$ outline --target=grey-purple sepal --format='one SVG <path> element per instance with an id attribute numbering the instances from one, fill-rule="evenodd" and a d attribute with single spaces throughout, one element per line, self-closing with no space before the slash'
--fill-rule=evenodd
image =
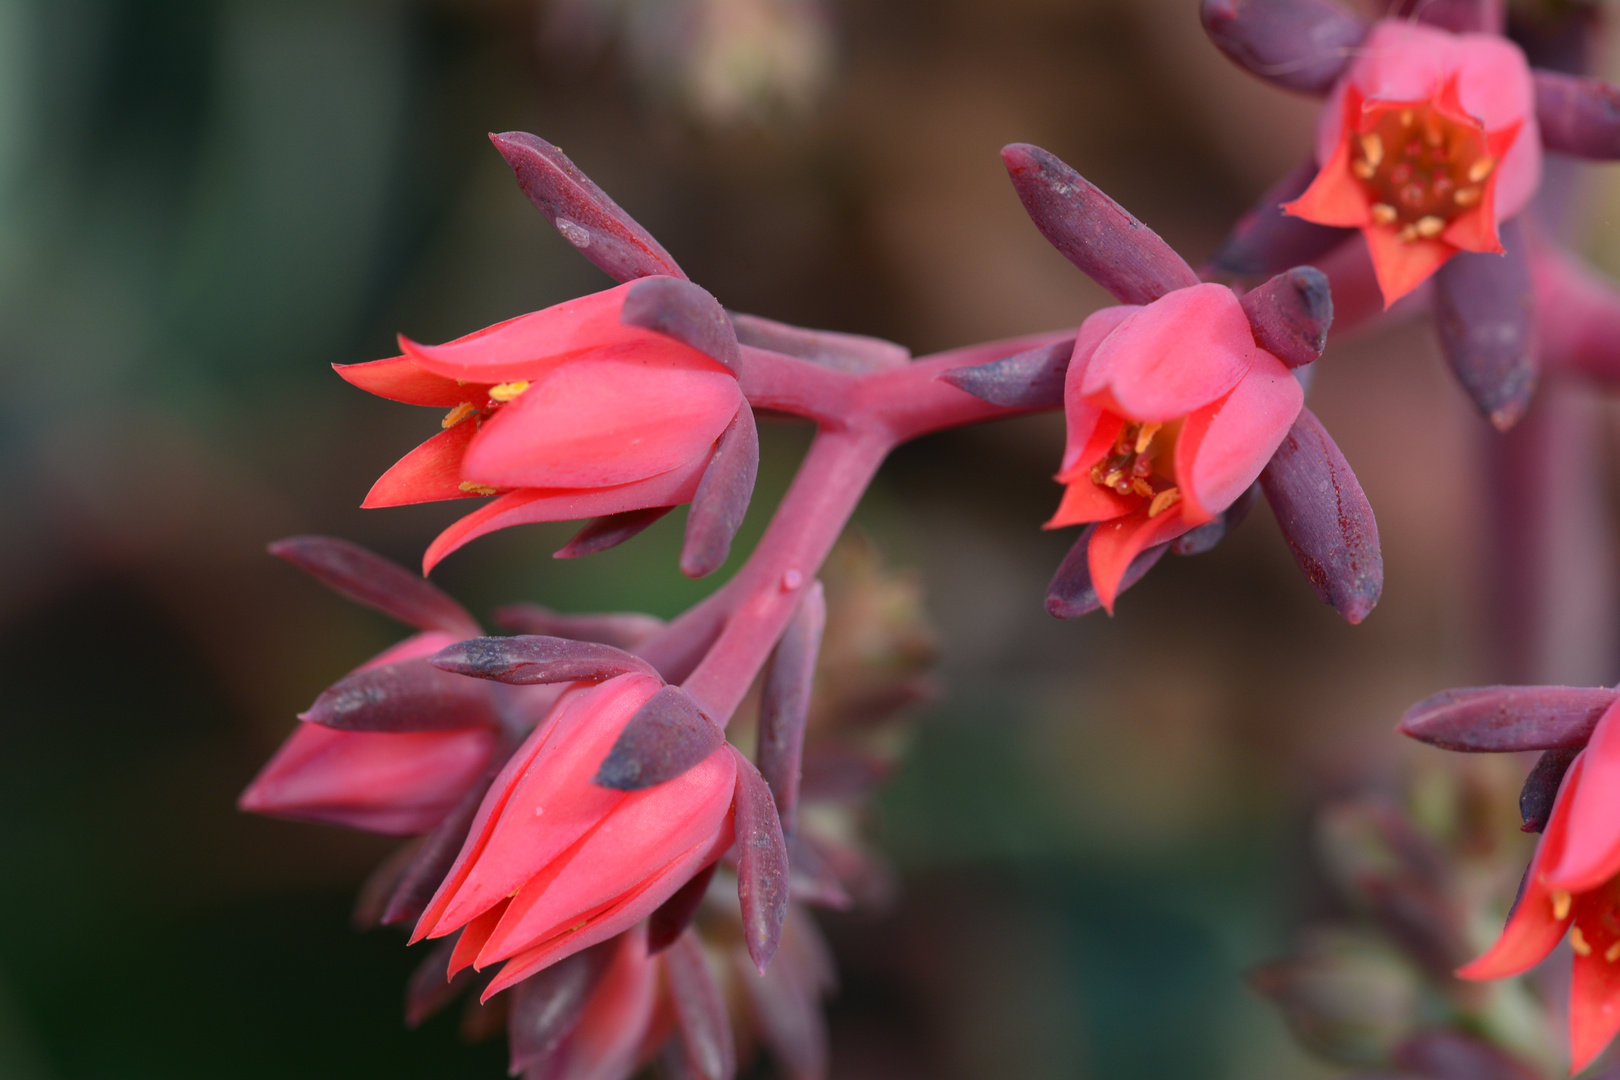
<path id="1" fill-rule="evenodd" d="M 1202 0 L 1201 17 L 1205 31 L 1217 47 L 1234 62 L 1252 74 L 1284 89 L 1309 94 L 1327 94 L 1347 66 L 1353 50 L 1366 36 L 1368 25 L 1331 0 Z"/>
<path id="2" fill-rule="evenodd" d="M 733 1034 L 725 1001 L 704 957 L 702 947 L 691 933 L 680 936 L 665 952 L 664 971 L 676 1019 L 676 1029 L 689 1075 L 699 1080 L 732 1080 L 736 1073 L 736 1054 Z"/>
<path id="3" fill-rule="evenodd" d="M 1313 267 L 1298 266 L 1277 275 L 1241 297 L 1241 304 L 1248 317 L 1256 343 L 1290 368 L 1302 367 L 1317 360 L 1325 347 L 1333 316 L 1331 287 L 1325 274 Z"/>
<path id="4" fill-rule="evenodd" d="M 770 787 L 745 755 L 731 748 L 737 766 L 734 813 L 737 858 L 738 894 L 743 918 L 745 943 L 754 965 L 763 976 L 778 949 L 790 897 L 790 863 L 782 826 Z"/>
<path id="5" fill-rule="evenodd" d="M 726 561 L 734 538 L 746 515 L 757 477 L 759 458 L 758 432 L 751 407 L 745 398 L 739 404 L 737 412 L 719 439 L 715 453 L 701 479 L 689 509 L 680 559 L 680 570 L 688 577 L 699 578 L 715 571 Z"/>
<path id="6" fill-rule="evenodd" d="M 379 921 L 384 925 L 414 923 L 421 915 L 450 870 L 465 841 L 483 799 L 499 770 L 501 763 L 496 763 L 468 790 L 440 823 L 424 839 L 392 890 Z"/>
<path id="7" fill-rule="evenodd" d="M 625 511 L 592 519 L 562 548 L 553 553 L 553 559 L 573 559 L 599 553 L 617 546 L 633 538 L 668 514 L 675 507 L 651 507 Z"/>
<path id="8" fill-rule="evenodd" d="M 1257 482 L 1248 487 L 1228 508 L 1212 520 L 1185 533 L 1170 542 L 1169 546 L 1171 553 L 1181 556 L 1197 555 L 1211 550 L 1245 519 L 1259 498 L 1260 490 Z"/>
<path id="9" fill-rule="evenodd" d="M 1465 752 L 1500 752 L 1584 747 L 1601 716 L 1620 699 L 1620 692 L 1607 688 L 1577 688 L 1557 686 L 1489 686 L 1446 690 L 1410 707 L 1396 727 L 1398 732 L 1442 749 Z"/>
<path id="10" fill-rule="evenodd" d="M 792 898 L 800 903 L 842 911 L 851 909 L 856 904 L 831 864 L 813 840 L 802 832 L 788 835 L 790 866 L 790 886 Z"/>
<path id="11" fill-rule="evenodd" d="M 1503 33 L 1506 17 L 1506 5 L 1504 0 L 1404 0 L 1386 12 L 1386 18 L 1413 18 L 1417 21 L 1457 33 Z"/>
<path id="12" fill-rule="evenodd" d="M 361 732 L 413 732 L 442 731 L 481 727 L 498 727 L 500 722 L 489 687 L 439 669 L 423 659 L 412 659 L 355 671 L 324 690 L 299 719 L 334 729 Z"/>
<path id="13" fill-rule="evenodd" d="M 611 962 L 617 939 L 578 952 L 551 965 L 515 985 L 511 990 L 508 1034 L 511 1075 L 515 1076 L 552 1061 L 565 1049 L 595 989 Z"/>
<path id="14" fill-rule="evenodd" d="M 517 634 L 549 636 L 600 643 L 623 649 L 631 649 L 666 626 L 664 620 L 651 615 L 630 612 L 571 614 L 557 612 L 543 606 L 524 602 L 505 606 L 493 612 L 492 619 L 498 625 Z"/>
<path id="15" fill-rule="evenodd" d="M 1273 184 L 1236 224 L 1213 256 L 1208 268 L 1212 273 L 1251 277 L 1277 274 L 1293 266 L 1311 263 L 1355 234 L 1353 229 L 1321 225 L 1284 213 L 1280 206 L 1299 197 L 1313 182 L 1319 170 L 1314 160 L 1308 160 Z"/>
<path id="16" fill-rule="evenodd" d="M 1317 595 L 1353 625 L 1361 622 L 1375 606 L 1382 591 L 1383 567 L 1377 527 L 1370 504 L 1338 447 L 1308 408 L 1304 408 L 1258 480 L 1296 561 Z"/>
<path id="17" fill-rule="evenodd" d="M 1451 1028 L 1434 1028 L 1411 1036 L 1395 1047 L 1391 1055 L 1393 1062 L 1406 1075 L 1435 1080 L 1539 1080 L 1540 1073 L 1497 1047 L 1476 1037 Z"/>
<path id="18" fill-rule="evenodd" d="M 724 731 L 716 721 L 707 715 L 690 695 L 678 686 L 665 685 L 645 702 L 629 720 L 593 779 L 595 785 L 621 791 L 634 791 L 648 788 L 678 777 L 707 758 L 725 743 Z"/>
<path id="19" fill-rule="evenodd" d="M 951 369 L 941 374 L 938 378 L 980 399 L 1005 408 L 1047 409 L 1063 407 L 1066 374 L 1075 346 L 1073 337 L 1022 352 L 988 363 Z"/>
<path id="20" fill-rule="evenodd" d="M 826 606 L 824 590 L 819 580 L 806 589 L 796 611 L 777 644 L 765 672 L 760 706 L 757 757 L 759 771 L 773 792 L 785 835 L 794 835 L 801 774 L 804 736 L 823 631 L 826 623 Z"/>
<path id="21" fill-rule="evenodd" d="M 1537 69 L 1533 72 L 1537 120 L 1543 147 L 1548 150 L 1591 160 L 1620 160 L 1620 88 L 1603 80 Z"/>
<path id="22" fill-rule="evenodd" d="M 595 642 L 537 635 L 472 638 L 447 647 L 428 659 L 428 663 L 445 672 L 517 685 L 583 681 L 601 681 L 629 673 L 659 675 L 649 663 L 623 650 Z"/>
<path id="23" fill-rule="evenodd" d="M 708 864 L 674 893 L 648 917 L 647 947 L 650 954 L 661 952 L 672 944 L 680 937 L 697 913 L 719 865 L 718 860 Z"/>
<path id="24" fill-rule="evenodd" d="M 1542 833 L 1550 817 L 1556 796 L 1564 776 L 1576 756 L 1581 752 L 1580 748 L 1566 747 L 1544 751 L 1527 777 L 1520 794 L 1519 806 L 1522 820 L 1522 832 Z"/>
<path id="25" fill-rule="evenodd" d="M 476 620 L 459 603 L 418 574 L 349 541 L 324 536 L 306 535 L 286 538 L 268 545 L 268 552 L 304 570 L 326 586 L 355 601 L 370 607 L 423 631 L 441 631 L 458 636 L 476 636 L 482 632 Z"/>
<path id="26" fill-rule="evenodd" d="M 479 973 L 469 966 L 457 972 L 455 976 L 447 978 L 448 967 L 459 933 L 434 944 L 409 978 L 406 985 L 404 1017 L 407 1027 L 414 1029 L 438 1012 L 479 980 Z"/>
<path id="27" fill-rule="evenodd" d="M 728 312 L 740 345 L 773 351 L 833 369 L 857 374 L 903 367 L 911 360 L 911 352 L 905 346 L 875 337 L 801 328 L 761 317 L 737 312 Z"/>
<path id="28" fill-rule="evenodd" d="M 580 253 L 620 283 L 657 274 L 685 279 L 686 275 L 656 240 L 583 173 L 556 147 L 532 134 L 516 131 L 488 136 L 516 175 L 519 186 L 530 200 Z"/>
<path id="29" fill-rule="evenodd" d="M 1027 143 L 1004 146 L 1002 156 L 1016 191 L 1031 219 L 1046 239 L 1068 259 L 1123 304 L 1147 304 L 1172 291 L 1201 283 L 1192 268 L 1162 239 L 1064 162 L 1045 150 Z"/>
<path id="30" fill-rule="evenodd" d="M 820 998 L 835 985 L 835 976 L 828 950 L 810 917 L 801 908 L 790 911 L 788 940 L 778 959 L 762 977 L 755 977 L 741 961 L 737 966 L 753 1017 L 763 1037 L 785 1074 L 798 1080 L 816 1080 L 827 1075 L 828 1039 Z"/>
<path id="31" fill-rule="evenodd" d="M 1088 523 L 1061 563 L 1049 587 L 1046 603 L 1047 612 L 1057 619 L 1074 619 L 1103 607 L 1090 576 L 1088 553 L 1089 543 L 1096 526 Z M 1144 576 L 1170 548 L 1169 542 L 1147 548 L 1138 554 L 1128 566 L 1119 584 L 1117 595 L 1122 594 Z"/>
<path id="32" fill-rule="evenodd" d="M 1438 269 L 1434 277 L 1435 321 L 1442 348 L 1461 385 L 1498 432 L 1508 430 L 1522 417 L 1535 391 L 1539 367 L 1535 338 L 1535 292 L 1522 228 L 1516 220 L 1502 223 L 1499 230 L 1504 254 L 1459 252 Z"/>
<path id="33" fill-rule="evenodd" d="M 715 298 L 700 286 L 682 278 L 658 277 L 637 281 L 627 292 L 619 315 L 623 325 L 637 326 L 666 335 L 709 357 L 735 373 L 740 370 L 740 353 L 737 335 L 730 319 Z"/>

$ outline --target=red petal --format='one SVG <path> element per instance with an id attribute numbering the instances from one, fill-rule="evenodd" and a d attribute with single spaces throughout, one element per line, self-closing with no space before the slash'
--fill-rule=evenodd
<path id="1" fill-rule="evenodd" d="M 1182 520 L 1181 506 L 1177 504 L 1150 519 L 1146 507 L 1122 518 L 1100 524 L 1094 532 L 1088 550 L 1088 561 L 1095 590 L 1105 609 L 1111 614 L 1121 581 L 1132 560 L 1145 548 L 1167 541 L 1189 530 L 1190 526 Z"/>
<path id="2" fill-rule="evenodd" d="M 1314 181 L 1298 199 L 1282 205 L 1285 213 L 1318 224 L 1343 227 L 1363 227 L 1371 222 L 1371 199 L 1350 172 L 1350 142 L 1347 134 L 1342 136 L 1332 155 L 1322 167 Z"/>
<path id="3" fill-rule="evenodd" d="M 1548 863 L 1545 872 L 1549 887 L 1577 893 L 1596 889 L 1620 872 L 1620 719 L 1620 705 L 1611 707 L 1598 722 L 1582 756 L 1586 769 L 1593 775 L 1567 798 L 1571 805 L 1568 837 L 1557 859 Z"/>
<path id="4" fill-rule="evenodd" d="M 1122 496 L 1093 482 L 1088 475 L 1084 475 L 1067 486 L 1059 507 L 1054 515 L 1043 527 L 1053 529 L 1078 524 L 1110 520 L 1130 513 L 1141 505 L 1142 497 L 1137 495 Z"/>
<path id="5" fill-rule="evenodd" d="M 1457 251 L 1456 247 L 1442 240 L 1418 239 L 1402 240 L 1395 226 L 1366 225 L 1362 231 L 1387 308 L 1426 280 Z"/>
<path id="6" fill-rule="evenodd" d="M 1589 954 L 1574 956 L 1570 989 L 1570 1021 L 1571 1075 L 1581 1072 L 1606 1048 L 1620 1029 L 1620 962 L 1605 960 L 1605 952 L 1613 940 L 1599 936 L 1595 930 L 1588 940 Z"/>
<path id="7" fill-rule="evenodd" d="M 500 904 L 486 912 L 463 928 L 457 939 L 448 963 L 447 977 L 452 977 L 459 971 L 473 964 L 478 953 L 504 913 L 506 902 Z"/>
<path id="8" fill-rule="evenodd" d="M 1303 390 L 1287 368 L 1271 354 L 1261 351 L 1249 373 L 1223 399 L 1188 416 L 1175 448 L 1175 473 L 1184 503 L 1182 518 L 1191 526 L 1201 525 L 1226 509 L 1256 480 L 1289 431 L 1303 405 Z"/>
<path id="9" fill-rule="evenodd" d="M 381 397 L 408 404 L 449 408 L 465 402 L 481 403 L 487 399 L 487 384 L 464 383 L 426 370 L 406 356 L 364 363 L 332 366 L 339 376 L 351 384 Z"/>
<path id="10" fill-rule="evenodd" d="M 364 509 L 479 496 L 479 492 L 462 490 L 462 463 L 468 446 L 478 431 L 479 421 L 468 418 L 427 440 L 401 459 L 377 480 L 362 503 Z"/>

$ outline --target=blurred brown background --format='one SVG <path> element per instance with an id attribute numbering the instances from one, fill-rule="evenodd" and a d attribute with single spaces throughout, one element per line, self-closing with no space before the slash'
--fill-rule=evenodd
<path id="1" fill-rule="evenodd" d="M 1007 184 L 996 150 L 1007 141 L 1035 141 L 1073 163 L 1198 264 L 1269 180 L 1306 154 L 1315 109 L 1236 72 L 1201 36 L 1194 0 L 853 0 L 760 31 L 744 0 L 725 0 L 713 52 L 676 48 L 626 0 L 579 0 L 552 12 L 525 0 L 0 0 L 0 593 L 0 1076 L 16 1079 L 498 1076 L 499 1046 L 463 1047 L 450 1017 L 408 1034 L 398 1019 L 402 983 L 414 960 L 391 934 L 354 935 L 345 919 L 353 889 L 390 843 L 333 829 L 245 818 L 233 798 L 323 686 L 400 635 L 265 556 L 265 542 L 298 531 L 341 534 L 411 564 L 461 505 L 359 512 L 370 481 L 434 428 L 428 415 L 345 387 L 327 365 L 389 356 L 394 332 L 433 342 L 606 285 L 518 193 L 484 132 L 529 129 L 560 145 L 728 306 L 802 324 L 883 335 L 924 351 L 1076 323 L 1105 297 L 1039 238 Z M 828 919 L 846 977 L 833 1013 L 835 1077 L 1304 1077 L 1321 1075 L 1239 980 L 1244 967 L 1278 952 L 1318 898 L 1306 857 L 1306 813 L 1322 795 L 1393 782 L 1421 754 L 1389 733 L 1404 706 L 1444 686 L 1497 679 L 1483 657 L 1485 526 L 1478 461 L 1486 435 L 1419 324 L 1374 331 L 1331 348 L 1312 397 L 1376 506 L 1388 569 L 1384 602 L 1362 628 L 1346 627 L 1310 593 L 1264 510 L 1213 554 L 1166 561 L 1108 617 L 1060 625 L 1043 612 L 1045 584 L 1072 537 L 1039 531 L 1054 504 L 1062 422 L 1051 416 L 931 438 L 898 453 L 858 516 L 893 561 L 925 571 L 949 690 L 883 805 L 882 840 L 905 876 L 902 906 L 885 917 Z M 626 547 L 584 562 L 552 562 L 568 526 L 512 529 L 457 553 L 435 577 L 482 615 L 507 600 L 673 614 L 707 590 L 676 573 L 680 514 Z M 1616 677 L 1605 594 L 1614 552 L 1599 532 L 1592 566 L 1564 592 L 1589 629 L 1546 657 L 1537 676 L 1584 683 Z M 772 428 L 748 539 L 788 482 L 806 432 Z M 1620 184 L 1596 171 L 1585 243 L 1620 261 Z M 1601 520 L 1612 500 L 1600 470 L 1591 495 Z"/>

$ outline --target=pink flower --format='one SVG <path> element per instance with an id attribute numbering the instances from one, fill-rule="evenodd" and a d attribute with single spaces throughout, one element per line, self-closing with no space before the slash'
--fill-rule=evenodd
<path id="1" fill-rule="evenodd" d="M 336 368 L 344 379 L 375 394 L 405 403 L 449 408 L 439 433 L 406 456 L 376 482 L 363 505 L 376 507 L 464 497 L 498 496 L 495 501 L 451 526 L 427 549 L 424 570 L 476 536 L 514 524 L 592 517 L 690 502 L 718 441 L 743 401 L 735 376 L 722 365 L 670 336 L 620 321 L 630 283 L 509 320 L 444 345 L 428 346 L 400 338 L 403 356 Z"/>
<path id="2" fill-rule="evenodd" d="M 389 835 L 415 835 L 433 830 L 489 766 L 499 737 L 489 726 L 443 731 L 394 732 L 344 731 L 305 721 L 297 728 L 238 799 L 242 810 L 279 817 L 336 824 Z M 458 639 L 445 632 L 425 632 L 412 637 L 377 656 L 357 670 L 363 671 L 432 655 Z"/>
<path id="3" fill-rule="evenodd" d="M 1255 481 L 1302 409 L 1301 386 L 1279 359 L 1257 346 L 1249 320 L 1233 292 L 1223 285 L 1201 284 L 1173 291 L 1145 306 L 1120 305 L 1090 315 L 1080 329 L 1065 382 L 1067 445 L 1058 480 L 1068 488 L 1048 528 L 1098 522 L 1087 551 L 1092 581 L 1104 606 L 1111 611 L 1123 573 L 1137 554 L 1213 519 Z"/>
<path id="4" fill-rule="evenodd" d="M 663 685 L 653 676 L 627 673 L 597 685 L 571 688 L 507 763 L 484 799 L 457 860 L 417 924 L 414 940 L 462 931 L 450 966 L 451 974 L 469 964 L 481 968 L 504 959 L 507 964 L 485 992 L 486 998 L 553 962 L 623 931 L 647 916 L 697 872 L 725 852 L 733 842 L 732 805 L 737 763 L 725 745 L 675 779 L 630 793 L 596 785 L 593 778 L 629 720 Z"/>
<path id="5" fill-rule="evenodd" d="M 1323 225 L 1360 228 L 1365 238 L 1387 306 L 1417 287 L 1458 251 L 1502 253 L 1497 225 L 1522 211 L 1540 183 L 1541 155 L 1532 75 L 1520 48 L 1493 34 L 1457 34 L 1400 19 L 1378 21 L 1337 84 L 1318 121 L 1316 153 L 1321 172 L 1301 197 L 1283 208 L 1290 214 Z"/>
<path id="6" fill-rule="evenodd" d="M 1499 939 L 1486 954 L 1458 971 L 1462 978 L 1484 980 L 1517 975 L 1541 962 L 1567 934 L 1574 955 L 1570 1006 L 1571 1074 L 1579 1072 L 1600 1054 L 1620 1029 L 1620 719 L 1620 706 L 1611 706 L 1598 722 L 1585 749 L 1573 761 L 1563 779 L 1518 900 Z"/>

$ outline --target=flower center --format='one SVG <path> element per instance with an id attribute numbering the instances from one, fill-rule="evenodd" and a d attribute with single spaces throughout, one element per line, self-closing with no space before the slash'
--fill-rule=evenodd
<path id="1" fill-rule="evenodd" d="M 1373 197 L 1372 214 L 1374 224 L 1397 226 L 1402 240 L 1437 238 L 1453 219 L 1481 202 L 1485 183 L 1497 164 L 1486 151 L 1485 134 L 1479 125 L 1447 116 L 1429 103 L 1395 103 L 1370 107 L 1371 129 L 1353 137 L 1351 170 Z"/>
<path id="2" fill-rule="evenodd" d="M 1128 422 L 1123 426 L 1111 452 L 1092 468 L 1090 476 L 1093 482 L 1122 496 L 1136 495 L 1149 500 L 1148 517 L 1156 517 L 1182 499 L 1173 474 L 1173 451 L 1184 421 L 1176 420 L 1167 424 L 1156 422 Z"/>

